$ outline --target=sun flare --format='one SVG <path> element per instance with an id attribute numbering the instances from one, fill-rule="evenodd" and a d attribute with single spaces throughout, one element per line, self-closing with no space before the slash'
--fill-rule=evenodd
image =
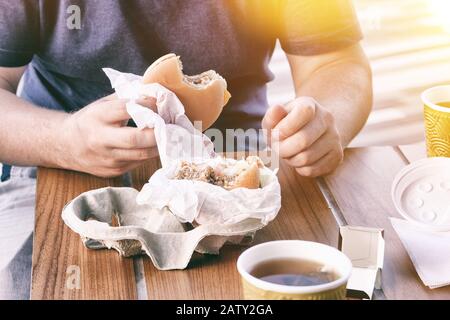
<path id="1" fill-rule="evenodd" d="M 448 14 L 450 11 L 450 1 L 448 0 L 427 0 L 429 10 L 433 17 L 433 19 L 436 19 L 436 24 L 440 26 L 447 31 L 450 32 L 450 20 Z"/>

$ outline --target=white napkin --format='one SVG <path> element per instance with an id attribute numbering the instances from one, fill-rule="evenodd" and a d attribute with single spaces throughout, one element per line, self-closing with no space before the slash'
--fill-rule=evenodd
<path id="1" fill-rule="evenodd" d="M 173 92 L 158 84 L 142 84 L 142 77 L 132 74 L 124 73 L 108 68 L 104 68 L 103 70 L 109 79 L 119 98 L 131 100 L 127 104 L 127 110 L 130 115 L 136 124 L 138 128 L 154 128 L 159 153 L 163 167 L 170 166 L 175 161 L 182 159 L 189 161 L 196 159 L 207 159 L 215 157 L 214 146 L 210 139 L 200 131 L 196 129 L 192 123 L 185 114 L 184 107 L 178 98 Z M 156 102 L 158 115 L 149 109 L 141 106 L 134 101 L 145 96 L 156 98 Z"/>
<path id="2" fill-rule="evenodd" d="M 432 289 L 450 285 L 450 232 L 436 232 L 420 229 L 412 223 L 402 219 L 390 218 L 392 224 L 399 237 L 407 251 L 415 267 L 417 272 L 424 284 Z"/>

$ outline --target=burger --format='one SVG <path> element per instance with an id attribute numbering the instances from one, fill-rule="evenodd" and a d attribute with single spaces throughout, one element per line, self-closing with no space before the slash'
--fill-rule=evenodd
<path id="1" fill-rule="evenodd" d="M 146 71 L 143 76 L 143 84 L 158 83 L 175 93 L 185 108 L 185 112 L 187 116 L 192 122 L 201 121 L 202 130 L 209 128 L 218 118 L 223 108 L 227 103 L 231 96 L 227 89 L 227 84 L 225 79 L 216 72 L 211 70 L 195 75 L 183 75 L 183 66 L 179 56 L 172 53 L 161 57 L 153 63 Z"/>
<path id="2" fill-rule="evenodd" d="M 260 158 L 256 156 L 250 156 L 245 159 L 240 160 L 228 159 L 222 159 L 219 161 L 215 161 L 203 163 L 194 163 L 186 161 L 182 161 L 180 162 L 176 171 L 174 179 L 184 180 L 183 179 L 206 182 L 223 188 L 229 190 L 240 188 L 257 189 L 261 187 L 260 180 L 260 169 L 264 168 L 264 165 Z"/>

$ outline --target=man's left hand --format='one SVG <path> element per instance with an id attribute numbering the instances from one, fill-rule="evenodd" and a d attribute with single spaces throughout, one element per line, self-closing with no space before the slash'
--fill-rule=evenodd
<path id="1" fill-rule="evenodd" d="M 331 173 L 342 162 L 344 154 L 342 141 L 336 126 L 334 115 L 312 98 L 308 97 L 299 97 L 284 106 L 279 105 L 269 108 L 262 122 L 262 128 L 268 130 L 268 143 L 271 144 L 273 149 L 278 151 L 280 157 L 286 160 L 288 164 L 294 167 L 299 174 L 303 176 L 314 177 L 325 175 Z"/>

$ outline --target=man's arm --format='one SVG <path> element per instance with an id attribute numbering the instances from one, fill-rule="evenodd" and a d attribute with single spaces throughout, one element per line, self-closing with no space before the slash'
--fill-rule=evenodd
<path id="1" fill-rule="evenodd" d="M 39 165 L 53 167 L 58 167 L 56 155 L 61 152 L 59 138 L 60 136 L 58 127 L 67 116 L 62 112 L 39 108 L 24 100 L 16 96 L 17 87 L 20 79 L 26 67 L 19 68 L 0 68 L 0 112 L 1 116 L 0 137 L 0 162 L 10 163 L 17 165 Z"/>
<path id="2" fill-rule="evenodd" d="M 130 118 L 126 110 L 124 101 L 109 97 L 95 102 L 73 114 L 56 111 L 38 107 L 16 96 L 17 86 L 25 68 L 0 68 L 0 113 L 1 117 L 0 134 L 0 162 L 16 165 L 52 167 L 70 169 L 89 173 L 100 176 L 117 176 L 138 166 L 156 154 L 154 137 L 152 129 L 140 130 L 136 128 L 124 127 L 123 124 Z M 149 108 L 155 101 L 147 101 Z"/>
<path id="3" fill-rule="evenodd" d="M 366 121 L 372 107 L 372 80 L 370 66 L 360 46 L 356 45 L 345 49 L 331 53 L 313 56 L 300 56 L 288 55 L 297 98 L 284 106 L 274 106 L 268 110 L 263 121 L 263 127 L 270 130 L 276 129 L 272 142 L 278 148 L 280 156 L 296 169 L 299 174 L 307 176 L 317 176 L 330 173 L 339 165 L 343 158 L 343 150 L 361 129 Z"/>
<path id="4" fill-rule="evenodd" d="M 365 124 L 372 107 L 372 81 L 371 68 L 363 51 L 359 44 L 346 49 L 332 53 L 315 56 L 303 56 L 287 55 L 291 70 L 297 97 L 307 96 L 312 97 L 321 105 L 331 112 L 334 116 L 343 145 L 347 146 Z"/>

